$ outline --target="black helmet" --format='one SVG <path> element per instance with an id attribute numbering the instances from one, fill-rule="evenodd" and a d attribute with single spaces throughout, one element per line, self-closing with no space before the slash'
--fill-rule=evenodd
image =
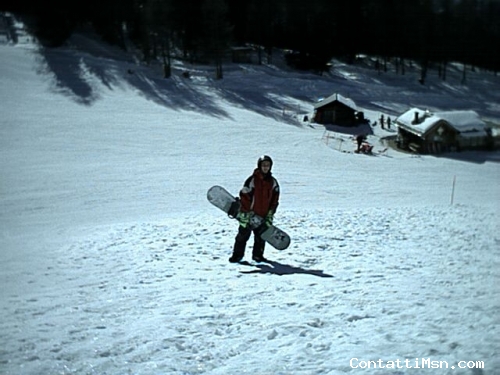
<path id="1" fill-rule="evenodd" d="M 266 155 L 262 155 L 258 160 L 258 168 L 260 171 L 261 165 L 264 161 L 266 161 L 270 162 L 271 167 L 270 168 L 271 171 L 273 164 L 273 162 L 270 156 Z"/>

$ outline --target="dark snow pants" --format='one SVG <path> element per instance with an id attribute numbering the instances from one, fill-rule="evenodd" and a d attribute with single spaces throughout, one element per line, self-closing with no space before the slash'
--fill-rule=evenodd
<path id="1" fill-rule="evenodd" d="M 253 257 L 262 257 L 264 252 L 265 245 L 265 241 L 261 239 L 261 238 L 256 230 L 250 229 L 252 228 L 239 226 L 238 233 L 236 236 L 233 251 L 233 255 L 239 257 L 243 257 L 245 252 L 245 248 L 248 241 L 253 231 L 254 234 Z"/>

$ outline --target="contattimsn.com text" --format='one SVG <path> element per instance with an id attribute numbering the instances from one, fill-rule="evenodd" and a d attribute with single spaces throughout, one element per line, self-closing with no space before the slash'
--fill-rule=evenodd
<path id="1" fill-rule="evenodd" d="M 485 367 L 484 361 L 459 361 L 453 364 L 449 364 L 447 361 L 437 360 L 433 360 L 430 358 L 419 358 L 400 360 L 402 359 L 390 360 L 384 360 L 380 359 L 376 360 L 364 360 L 352 357 L 349 363 L 351 368 L 357 368 L 361 369 L 372 368 L 400 369 L 404 368 L 408 369 L 412 368 L 417 369 L 431 369 L 448 368 L 453 369 L 457 368 L 462 369 L 484 369 Z"/>

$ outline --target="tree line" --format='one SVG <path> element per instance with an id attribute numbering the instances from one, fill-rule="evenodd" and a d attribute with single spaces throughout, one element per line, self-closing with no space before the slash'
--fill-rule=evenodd
<path id="1" fill-rule="evenodd" d="M 3 8 L 21 15 L 32 32 L 46 46 L 61 46 L 77 27 L 91 25 L 108 42 L 124 46 L 126 37 L 142 49 L 145 60 L 159 58 L 163 60 L 166 78 L 170 75 L 170 57 L 175 56 L 194 62 L 209 62 L 216 65 L 218 78 L 222 78 L 222 63 L 230 46 L 250 44 L 258 46 L 259 62 L 272 60 L 273 48 L 290 50 L 287 61 L 298 68 L 319 70 L 326 69 L 331 58 L 339 58 L 351 63 L 361 54 L 379 56 L 382 70 L 389 59 L 395 62 L 399 72 L 404 74 L 405 60 L 417 60 L 422 68 L 421 80 L 424 80 L 429 65 L 438 66 L 441 77 L 446 78 L 446 67 L 449 62 L 460 62 L 498 72 L 500 65 L 500 54 L 498 50 L 500 43 L 500 0 L 225 0 L 76 0 L 69 2 L 50 0 L 8 0 Z"/>

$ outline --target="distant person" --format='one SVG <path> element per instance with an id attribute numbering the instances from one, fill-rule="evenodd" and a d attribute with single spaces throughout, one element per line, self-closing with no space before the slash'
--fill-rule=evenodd
<path id="1" fill-rule="evenodd" d="M 365 135 L 361 134 L 357 136 L 356 135 L 357 148 L 356 152 L 359 153 L 361 150 L 362 145 L 365 140 L 366 142 L 367 137 Z"/>
<path id="2" fill-rule="evenodd" d="M 364 142 L 361 147 L 360 152 L 364 154 L 372 154 L 373 146 L 368 143 Z"/>
<path id="3" fill-rule="evenodd" d="M 252 175 L 245 180 L 244 185 L 239 194 L 241 206 L 240 211 L 236 217 L 239 222 L 239 228 L 236 236 L 232 255 L 228 261 L 232 263 L 238 263 L 243 259 L 246 245 L 253 231 L 254 235 L 254 240 L 252 256 L 253 261 L 262 262 L 267 261 L 264 255 L 265 242 L 259 235 L 256 229 L 250 228 L 250 219 L 253 214 L 257 215 L 265 219 L 265 224 L 272 225 L 273 218 L 279 203 L 279 195 L 280 193 L 278 181 L 273 177 L 271 171 L 273 164 L 271 157 L 264 155 L 258 159 L 257 166 Z"/>

